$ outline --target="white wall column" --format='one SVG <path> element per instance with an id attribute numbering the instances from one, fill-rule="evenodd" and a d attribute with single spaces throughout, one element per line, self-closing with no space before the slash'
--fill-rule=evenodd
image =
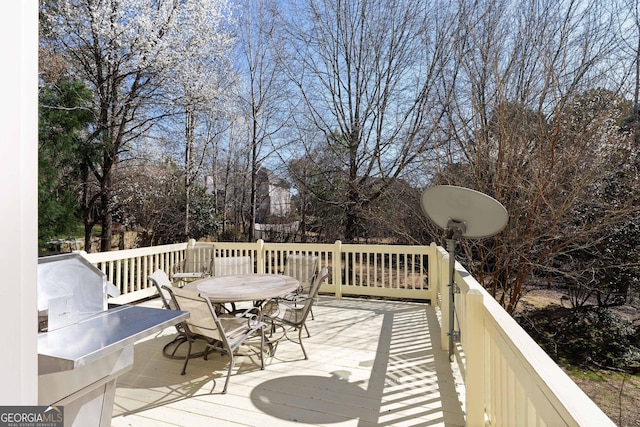
<path id="1" fill-rule="evenodd" d="M 0 247 L 0 265 L 2 274 L 0 289 L 2 336 L 4 347 L 0 354 L 0 405 L 37 405 L 37 314 L 36 291 L 37 269 L 37 152 L 38 4 L 37 0 L 4 0 L 0 6 L 0 56 L 2 60 L 3 75 L 0 81 L 0 233 L 2 240 Z"/>

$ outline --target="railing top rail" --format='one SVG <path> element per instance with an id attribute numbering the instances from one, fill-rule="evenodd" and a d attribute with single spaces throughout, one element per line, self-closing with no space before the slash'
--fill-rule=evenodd
<path id="1" fill-rule="evenodd" d="M 210 242 L 216 248 L 240 249 L 245 250 L 259 250 L 262 244 L 261 240 L 256 242 Z"/>
<path id="2" fill-rule="evenodd" d="M 171 244 L 158 246 L 129 249 L 122 251 L 115 251 L 91 253 L 84 254 L 85 258 L 93 263 L 110 261 L 114 261 L 125 258 L 133 258 L 139 256 L 143 256 L 166 252 L 180 251 L 186 249 L 188 243 L 183 243 Z"/>
<path id="3" fill-rule="evenodd" d="M 341 250 L 345 252 L 382 252 L 390 254 L 423 254 L 428 255 L 433 253 L 433 249 L 429 246 L 407 245 L 375 245 L 353 244 L 342 244 Z M 379 249 L 384 246 L 384 251 Z"/>
<path id="4" fill-rule="evenodd" d="M 265 250 L 269 250 L 271 251 L 276 250 L 280 251 L 297 250 L 302 249 L 307 250 L 314 249 L 320 251 L 324 251 L 331 250 L 335 248 L 335 243 L 321 243 L 323 244 L 317 243 L 271 243 L 265 242 L 264 245 Z"/>

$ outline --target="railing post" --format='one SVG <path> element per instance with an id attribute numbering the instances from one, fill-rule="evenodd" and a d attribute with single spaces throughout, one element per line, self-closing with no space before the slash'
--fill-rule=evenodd
<path id="1" fill-rule="evenodd" d="M 342 288 L 341 261 L 342 243 L 338 239 L 335 243 L 335 248 L 332 257 L 332 280 L 335 285 L 335 295 L 336 299 L 342 299 Z"/>
<path id="2" fill-rule="evenodd" d="M 447 284 L 451 283 L 450 272 L 448 266 L 450 253 L 446 253 L 442 258 L 442 261 L 439 266 L 439 273 L 440 282 L 438 286 L 440 291 L 440 313 L 442 326 L 441 327 L 441 348 L 448 352 L 449 350 L 449 318 L 448 314 L 450 309 L 450 302 L 448 294 L 444 292 L 448 290 L 446 283 Z"/>
<path id="3" fill-rule="evenodd" d="M 257 273 L 260 274 L 264 274 L 265 272 L 265 249 L 264 240 L 260 239 L 259 238 L 256 242 L 257 246 L 256 253 Z"/>
<path id="4" fill-rule="evenodd" d="M 428 260 L 428 270 L 427 274 L 428 280 L 428 287 L 431 293 L 432 299 L 431 304 L 437 307 L 438 303 L 438 294 L 440 291 L 439 287 L 440 281 L 439 269 L 438 256 L 438 249 L 436 244 L 433 242 L 429 245 Z"/>
<path id="5" fill-rule="evenodd" d="M 465 393 L 466 427 L 485 426 L 485 411 L 484 406 L 485 398 L 485 350 L 484 346 L 485 334 L 485 329 L 483 301 L 483 294 L 477 289 L 470 289 L 466 295 L 466 323 L 462 338 L 466 364 L 465 374 Z"/>

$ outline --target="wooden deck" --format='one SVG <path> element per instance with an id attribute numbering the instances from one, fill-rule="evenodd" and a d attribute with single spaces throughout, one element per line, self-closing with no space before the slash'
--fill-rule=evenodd
<path id="1" fill-rule="evenodd" d="M 162 355 L 161 348 L 174 337 L 175 329 L 171 328 L 158 335 L 137 343 L 135 347 L 135 363 L 133 369 L 118 380 L 112 423 L 113 427 L 130 426 L 276 426 L 299 425 L 330 426 L 464 426 L 463 404 L 464 398 L 459 376 L 448 361 L 447 353 L 439 349 L 439 326 L 435 309 L 426 303 L 416 303 L 359 299 L 337 299 L 321 297 L 314 307 L 315 320 L 307 320 L 311 337 L 303 340 L 310 359 L 305 361 L 299 345 L 286 340 L 281 342 L 274 357 L 266 359 L 265 369 L 261 371 L 250 357 L 238 357 L 230 381 L 227 394 L 221 394 L 228 365 L 226 356 L 211 354 L 207 362 L 201 358 L 189 361 L 186 375 L 180 376 L 182 361 L 169 359 Z M 158 300 L 145 304 L 160 307 Z"/>

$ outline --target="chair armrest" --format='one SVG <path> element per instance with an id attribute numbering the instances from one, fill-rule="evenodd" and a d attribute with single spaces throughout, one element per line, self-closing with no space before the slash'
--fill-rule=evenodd
<path id="1" fill-rule="evenodd" d="M 253 318 L 256 317 L 260 320 L 262 318 L 262 314 L 260 308 L 255 306 L 243 310 L 241 311 L 239 310 L 233 314 L 237 317 Z"/>
<path id="2" fill-rule="evenodd" d="M 230 337 L 235 337 L 238 333 L 242 334 L 248 331 L 255 331 L 265 326 L 265 323 L 258 317 L 260 316 L 254 314 L 254 315 L 249 317 L 227 316 L 221 316 L 220 321 L 226 333 Z"/>
<path id="3" fill-rule="evenodd" d="M 174 274 L 180 272 L 182 269 L 181 265 L 182 263 L 181 261 L 180 263 L 174 264 L 171 270 L 171 273 Z"/>
<path id="4" fill-rule="evenodd" d="M 300 297 L 299 299 L 291 300 L 275 299 L 264 305 L 262 312 L 265 316 L 272 317 L 277 316 L 277 313 L 283 310 L 301 310 L 304 303 L 310 298 L 304 297 Z M 270 302 L 276 305 L 273 305 L 269 307 Z M 276 313 L 275 315 L 272 313 Z"/>
<path id="5" fill-rule="evenodd" d="M 280 305 L 279 301 L 275 299 L 271 299 L 264 304 L 261 311 L 262 315 L 271 318 L 277 317 L 278 314 L 280 310 Z"/>
<path id="6" fill-rule="evenodd" d="M 306 294 L 296 294 L 292 299 L 286 300 L 285 301 L 285 302 L 302 303 L 303 303 L 310 299 L 310 297 Z"/>

